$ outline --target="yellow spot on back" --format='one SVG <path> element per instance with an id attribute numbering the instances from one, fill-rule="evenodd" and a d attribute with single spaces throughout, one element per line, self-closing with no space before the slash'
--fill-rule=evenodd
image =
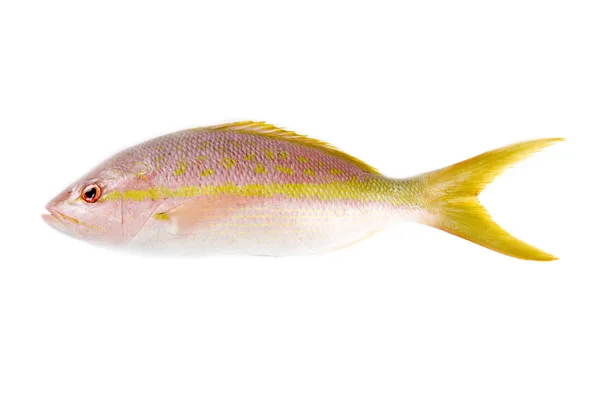
<path id="1" fill-rule="evenodd" d="M 232 158 L 228 157 L 224 157 L 221 161 L 221 165 L 222 163 L 224 165 L 226 169 L 230 169 L 235 163 L 235 160 Z"/>
<path id="2" fill-rule="evenodd" d="M 288 159 L 289 156 L 287 152 L 283 151 L 281 151 L 278 153 L 278 157 L 282 159 Z"/>
<path id="3" fill-rule="evenodd" d="M 256 154 L 252 153 L 250 153 L 245 156 L 244 155 L 244 160 L 249 161 L 254 161 L 256 158 Z"/>
<path id="4" fill-rule="evenodd" d="M 331 175 L 342 175 L 343 173 L 344 172 L 340 170 L 335 168 L 331 168 L 330 171 L 329 171 Z"/>
<path id="5" fill-rule="evenodd" d="M 182 160 L 178 161 L 178 162 L 174 171 L 174 175 L 177 176 L 183 175 L 186 172 L 187 168 L 187 162 Z"/>
<path id="6" fill-rule="evenodd" d="M 155 158 L 156 169 L 158 170 L 162 168 L 162 163 L 165 161 L 166 157 L 165 155 L 162 155 Z"/>
<path id="7" fill-rule="evenodd" d="M 243 121 L 207 127 L 208 130 L 218 130 L 239 132 L 278 140 L 282 140 L 318 149 L 333 156 L 351 163 L 366 172 L 376 174 L 380 174 L 377 170 L 371 166 L 356 158 L 339 150 L 333 146 L 325 142 L 300 135 L 294 132 L 282 129 L 264 122 Z"/>
<path id="8" fill-rule="evenodd" d="M 265 149 L 265 154 L 267 158 L 271 159 L 271 160 L 275 158 L 275 154 L 270 150 L 269 149 Z"/>
<path id="9" fill-rule="evenodd" d="M 147 180 L 147 178 L 146 176 L 148 172 L 148 166 L 143 162 L 136 162 L 134 163 L 139 169 L 135 176 L 140 179 Z"/>
<path id="10" fill-rule="evenodd" d="M 196 160 L 201 163 L 202 162 L 206 161 L 207 158 L 206 155 L 200 155 L 196 157 Z"/>
<path id="11" fill-rule="evenodd" d="M 265 166 L 259 163 L 258 163 L 255 168 L 255 173 L 260 174 L 265 173 L 266 171 Z"/>
<path id="12" fill-rule="evenodd" d="M 308 163 L 309 160 L 306 158 L 302 156 L 297 156 L 297 160 L 302 163 Z"/>
<path id="13" fill-rule="evenodd" d="M 204 169 L 200 174 L 200 176 L 204 177 L 206 176 L 210 176 L 214 174 L 214 170 L 212 169 Z"/>
<path id="14" fill-rule="evenodd" d="M 291 175 L 293 174 L 293 170 L 291 168 L 282 166 L 274 166 L 275 170 L 279 172 Z"/>
<path id="15" fill-rule="evenodd" d="M 315 172 L 311 169 L 309 168 L 304 170 L 304 174 L 308 175 L 309 176 L 314 176 L 315 174 Z"/>

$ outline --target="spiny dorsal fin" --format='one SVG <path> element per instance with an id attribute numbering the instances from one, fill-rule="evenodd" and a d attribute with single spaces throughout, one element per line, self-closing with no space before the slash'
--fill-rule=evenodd
<path id="1" fill-rule="evenodd" d="M 323 150 L 334 156 L 350 162 L 366 172 L 374 174 L 380 174 L 375 168 L 356 158 L 341 151 L 335 147 L 325 142 L 295 133 L 295 132 L 279 128 L 275 126 L 264 122 L 244 121 L 237 122 L 218 125 L 207 127 L 211 130 L 224 130 L 248 133 L 259 136 L 269 137 L 275 139 L 279 139 L 288 141 Z"/>

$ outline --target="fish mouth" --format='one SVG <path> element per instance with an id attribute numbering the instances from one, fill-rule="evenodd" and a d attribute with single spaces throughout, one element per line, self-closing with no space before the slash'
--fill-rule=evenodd
<path id="1" fill-rule="evenodd" d="M 44 213 L 43 215 L 42 213 L 42 218 L 46 223 L 51 224 L 54 222 L 60 222 L 60 221 L 56 215 L 52 213 Z"/>
<path id="2" fill-rule="evenodd" d="M 46 207 L 48 213 L 42 214 L 42 219 L 50 226 L 62 232 L 70 232 L 70 229 L 75 229 L 79 225 L 79 221 L 56 210 Z"/>
<path id="3" fill-rule="evenodd" d="M 87 231 L 92 230 L 102 232 L 103 228 L 82 222 L 77 219 L 63 213 L 47 206 L 46 209 L 48 213 L 42 215 L 42 219 L 50 226 L 62 232 L 73 235 L 80 236 L 82 231 Z"/>

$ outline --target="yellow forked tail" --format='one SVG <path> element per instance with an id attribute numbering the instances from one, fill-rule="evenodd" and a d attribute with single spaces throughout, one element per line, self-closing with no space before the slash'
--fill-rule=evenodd
<path id="1" fill-rule="evenodd" d="M 427 209 L 434 216 L 425 223 L 500 253 L 517 258 L 528 260 L 546 261 L 557 260 L 555 256 L 549 254 L 514 237 L 497 225 L 479 201 L 478 196 L 483 189 L 508 167 L 538 151 L 554 143 L 565 140 L 561 138 L 550 138 L 521 142 L 491 151 L 439 170 L 424 174 L 425 188 L 425 202 Z"/>

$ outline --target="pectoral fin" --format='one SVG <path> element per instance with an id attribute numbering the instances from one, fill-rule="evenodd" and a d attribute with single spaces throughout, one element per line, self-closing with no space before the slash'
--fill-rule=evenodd
<path id="1" fill-rule="evenodd" d="M 248 204 L 251 198 L 228 195 L 222 195 L 214 197 L 203 197 L 194 199 L 167 211 L 155 213 L 154 218 L 160 221 L 170 222 L 174 228 L 178 233 L 184 233 L 194 229 L 202 225 L 218 221 L 230 216 L 241 208 Z"/>

